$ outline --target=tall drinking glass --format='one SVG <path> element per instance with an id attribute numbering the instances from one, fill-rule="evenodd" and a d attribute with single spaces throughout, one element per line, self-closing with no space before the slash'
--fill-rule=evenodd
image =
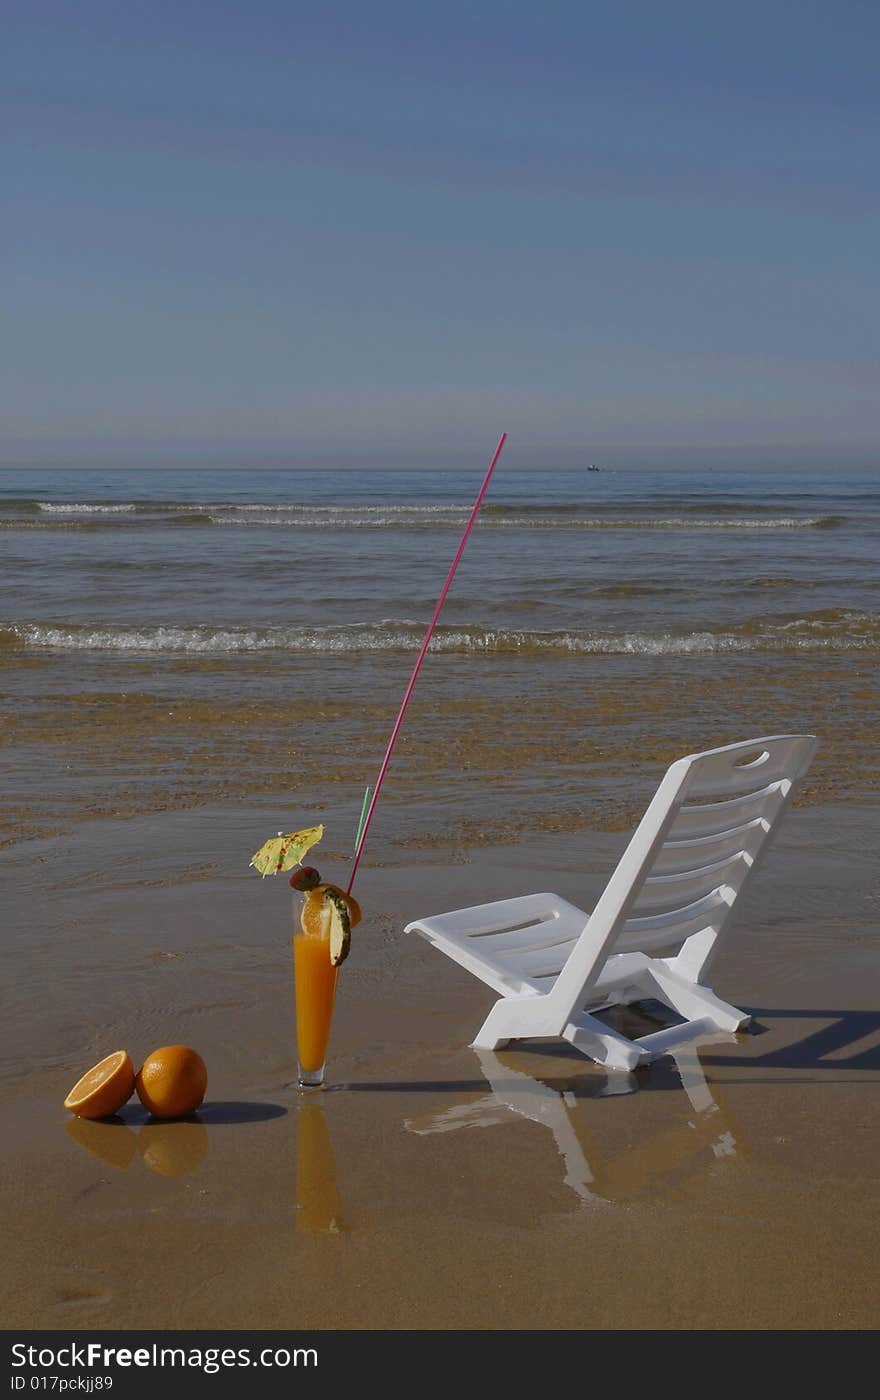
<path id="1" fill-rule="evenodd" d="M 330 937 L 303 933 L 300 926 L 300 900 L 294 898 L 294 934 L 293 939 L 298 1067 L 297 1082 L 300 1088 L 319 1088 L 324 1084 L 325 1065 L 335 998 L 338 968 L 330 962 Z"/>

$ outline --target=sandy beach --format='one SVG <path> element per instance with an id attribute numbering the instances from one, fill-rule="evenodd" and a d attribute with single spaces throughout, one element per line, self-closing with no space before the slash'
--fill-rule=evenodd
<path id="1" fill-rule="evenodd" d="M 467 1047 L 491 1000 L 485 989 L 402 928 L 411 917 L 481 899 L 546 887 L 589 907 L 625 841 L 619 832 L 552 833 L 529 845 L 490 845 L 450 866 L 447 852 L 402 852 L 386 864 L 364 863 L 359 892 L 367 914 L 341 978 L 325 1091 L 306 1096 L 290 1088 L 295 1050 L 287 881 L 259 880 L 246 868 L 247 854 L 267 832 L 264 809 L 186 811 L 83 824 L 68 835 L 28 842 L 3 852 L 8 1042 L 2 1077 L 5 1326 L 21 1328 L 613 1328 L 855 1329 L 879 1323 L 872 1264 L 879 1244 L 874 1203 L 880 1156 L 874 1106 L 880 1075 L 880 1019 L 876 1013 L 877 811 L 858 805 L 796 808 L 789 816 L 717 966 L 718 992 L 754 1012 L 753 1029 L 627 1075 L 612 1075 L 558 1043 L 524 1045 L 489 1057 Z M 74 1079 L 100 1055 L 125 1046 L 137 1061 L 158 1043 L 191 1043 L 209 1064 L 208 1098 L 193 1121 L 156 1124 L 132 1100 L 117 1122 L 74 1121 L 61 1104 Z M 345 814 L 327 809 L 327 828 L 338 830 Z"/>

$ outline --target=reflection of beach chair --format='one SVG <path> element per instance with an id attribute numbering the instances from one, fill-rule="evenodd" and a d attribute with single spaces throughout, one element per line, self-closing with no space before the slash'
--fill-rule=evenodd
<path id="1" fill-rule="evenodd" d="M 814 755 L 817 739 L 805 734 L 756 739 L 684 757 L 671 765 L 590 916 L 553 893 L 532 894 L 419 919 L 407 925 L 501 994 L 472 1043 L 477 1048 L 496 1049 L 515 1039 L 559 1036 L 608 1068 L 632 1069 L 711 1029 L 733 1031 L 748 1023 L 749 1015 L 718 999 L 704 980 L 737 900 Z M 598 1019 L 597 1010 L 647 999 L 659 1000 L 682 1018 L 682 1022 L 631 1040 Z M 666 949 L 667 957 L 648 956 L 648 952 Z"/>
<path id="2" fill-rule="evenodd" d="M 570 1088 L 560 1090 L 503 1062 L 493 1051 L 477 1050 L 481 1068 L 492 1092 L 470 1103 L 456 1104 L 404 1122 L 408 1130 L 419 1135 L 429 1135 L 461 1129 L 511 1123 L 511 1113 L 549 1128 L 565 1168 L 564 1183 L 584 1200 L 621 1200 L 643 1195 L 653 1178 L 683 1169 L 690 1159 L 709 1156 L 709 1160 L 735 1156 L 736 1140 L 706 1081 L 694 1043 L 670 1053 L 693 1112 L 684 1124 L 671 1122 L 645 1140 L 616 1153 L 595 1143 L 583 1098 Z M 635 1075 L 612 1073 L 594 1098 L 638 1092 Z M 732 1033 L 711 1033 L 698 1037 L 704 1045 L 735 1038 Z"/>

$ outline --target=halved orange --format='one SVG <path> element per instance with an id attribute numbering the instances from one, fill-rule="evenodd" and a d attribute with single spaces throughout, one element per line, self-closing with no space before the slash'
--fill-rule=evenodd
<path id="1" fill-rule="evenodd" d="M 79 1079 L 64 1100 L 64 1107 L 80 1117 L 91 1119 L 102 1118 L 116 1113 L 130 1098 L 135 1086 L 135 1076 L 133 1064 L 127 1052 L 121 1050 L 112 1053 L 93 1067 Z"/>
<path id="2" fill-rule="evenodd" d="M 325 891 L 331 892 L 343 900 L 348 910 L 350 925 L 353 929 L 361 920 L 362 912 L 358 901 L 335 884 L 323 882 L 307 893 L 304 902 L 300 920 L 303 933 L 315 937 L 329 937 L 331 901 L 325 899 Z"/>
<path id="3" fill-rule="evenodd" d="M 330 963 L 338 967 L 346 958 L 350 950 L 352 925 L 355 921 L 350 905 L 355 905 L 358 918 L 361 912 L 355 901 L 336 886 L 327 883 L 318 886 L 308 894 L 304 902 L 300 920 L 302 932 L 309 937 L 328 941 Z"/>

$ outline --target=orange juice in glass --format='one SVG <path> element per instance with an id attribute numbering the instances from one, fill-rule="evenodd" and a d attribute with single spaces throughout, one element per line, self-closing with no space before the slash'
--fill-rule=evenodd
<path id="1" fill-rule="evenodd" d="M 330 962 L 330 938 L 298 931 L 293 936 L 298 1066 L 297 1081 L 300 1087 L 322 1087 L 324 1080 L 325 1064 L 335 998 L 338 968 Z"/>
<path id="2" fill-rule="evenodd" d="M 339 967 L 348 955 L 351 939 L 351 927 L 362 918 L 360 908 L 355 899 L 336 885 L 320 882 L 317 871 L 306 867 L 308 881 L 298 919 L 296 898 L 294 902 L 294 934 L 293 938 L 298 1060 L 298 1085 L 303 1088 L 319 1087 L 323 1084 L 325 1063 L 333 1011 Z"/>

